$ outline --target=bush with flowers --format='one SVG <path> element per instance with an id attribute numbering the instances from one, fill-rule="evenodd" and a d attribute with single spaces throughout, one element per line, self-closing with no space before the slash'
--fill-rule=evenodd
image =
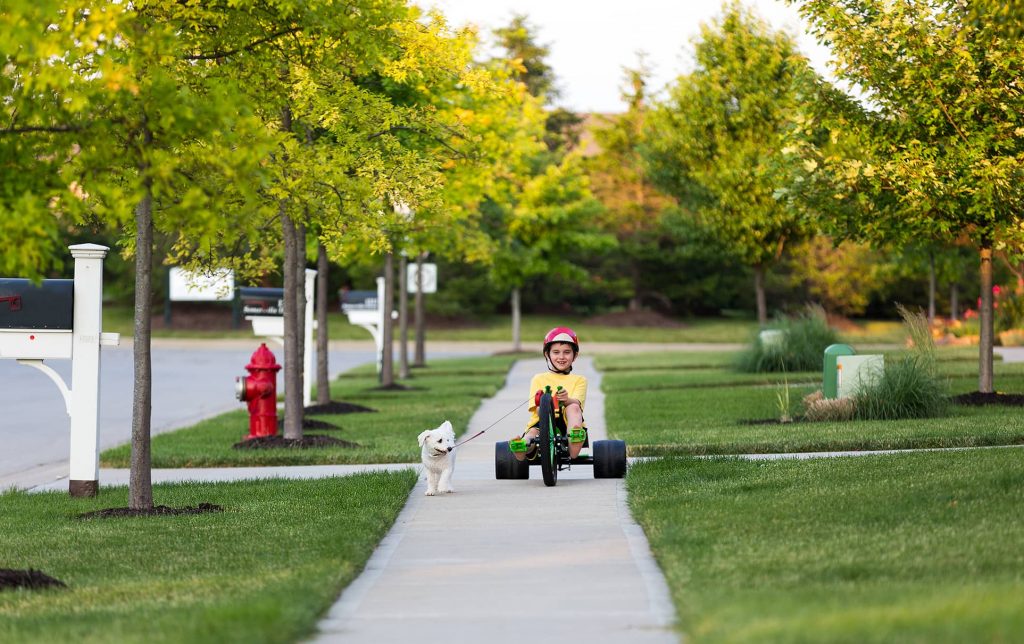
<path id="1" fill-rule="evenodd" d="M 994 315 L 993 324 L 998 344 L 1005 346 L 1024 346 L 1024 283 L 1019 283 L 1015 290 L 998 285 L 992 286 Z M 936 318 L 932 328 L 932 336 L 938 344 L 977 344 L 980 333 L 980 314 L 981 302 L 980 297 L 977 302 L 978 309 L 967 308 L 963 313 L 961 320 L 955 320 Z"/>

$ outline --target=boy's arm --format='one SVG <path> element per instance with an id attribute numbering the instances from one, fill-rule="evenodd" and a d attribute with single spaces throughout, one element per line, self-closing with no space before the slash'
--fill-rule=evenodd
<path id="1" fill-rule="evenodd" d="M 532 413 L 536 410 L 537 406 L 535 403 L 535 393 L 538 389 L 542 388 L 539 384 L 539 374 L 532 377 L 530 384 L 529 399 L 530 402 L 528 410 Z"/>
<path id="2" fill-rule="evenodd" d="M 581 376 L 574 387 L 570 397 L 579 401 L 581 409 L 583 409 L 585 405 L 585 401 L 587 393 L 587 379 Z"/>

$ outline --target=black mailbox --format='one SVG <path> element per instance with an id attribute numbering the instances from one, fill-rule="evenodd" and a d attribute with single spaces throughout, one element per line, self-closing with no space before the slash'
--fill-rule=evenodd
<path id="1" fill-rule="evenodd" d="M 348 291 L 341 294 L 341 307 L 343 311 L 371 310 L 377 310 L 378 306 L 378 291 Z"/>
<path id="2" fill-rule="evenodd" d="M 243 315 L 274 316 L 284 316 L 284 288 L 250 287 L 239 287 L 239 298 L 241 302 Z"/>
<path id="3" fill-rule="evenodd" d="M 29 279 L 13 278 L 0 278 L 0 329 L 28 329 L 73 330 L 73 309 L 74 281 L 70 279 L 59 279 L 43 280 L 41 284 L 33 284 Z"/>

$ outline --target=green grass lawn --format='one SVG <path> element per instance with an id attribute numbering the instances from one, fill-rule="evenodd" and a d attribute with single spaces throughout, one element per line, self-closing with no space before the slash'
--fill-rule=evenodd
<path id="1" fill-rule="evenodd" d="M 644 529 L 669 584 L 682 631 L 687 642 L 1018 642 L 1024 630 L 1024 521 L 1024 459 L 1020 448 L 788 461 L 755 462 L 726 459 L 671 458 L 632 465 L 627 480 L 631 509 Z"/>
<path id="2" fill-rule="evenodd" d="M 725 353 L 702 354 L 664 352 L 650 355 L 598 356 L 596 365 L 604 371 L 603 386 L 606 396 L 606 418 L 611 434 L 627 441 L 631 455 L 715 454 L 878 449 L 1024 444 L 1024 415 L 1018 407 L 989 406 L 985 407 L 951 406 L 947 417 L 893 421 L 867 421 L 774 423 L 781 415 L 778 396 L 788 388 L 794 411 L 799 413 L 801 397 L 822 386 L 820 372 L 780 374 L 747 374 L 731 371 L 733 355 Z M 939 367 L 952 395 L 977 390 L 977 350 L 941 349 Z M 997 360 L 995 381 L 999 391 L 1024 392 L 1024 364 L 1005 364 Z"/>
<path id="3" fill-rule="evenodd" d="M 336 424 L 341 430 L 305 430 L 306 435 L 323 434 L 359 444 L 358 448 L 335 447 L 308 449 L 233 449 L 232 445 L 242 440 L 248 432 L 248 415 L 242 403 L 239 410 L 203 421 L 191 427 L 155 436 L 152 440 L 153 467 L 192 467 L 358 463 L 418 462 L 420 452 L 416 439 L 419 433 L 450 420 L 458 432 L 465 428 L 482 399 L 493 396 L 503 385 L 514 356 L 434 360 L 427 368 L 414 370 L 412 379 L 400 382 L 411 389 L 404 391 L 380 391 L 373 367 L 369 366 L 352 371 L 332 383 L 332 399 L 377 409 L 376 413 L 356 413 L 308 417 Z M 129 467 L 130 446 L 124 445 L 102 453 L 101 462 L 104 467 Z"/>
<path id="4" fill-rule="evenodd" d="M 568 325 L 576 330 L 583 342 L 653 342 L 746 343 L 758 329 L 753 319 L 720 318 L 686 318 L 678 320 L 679 326 L 670 328 L 636 327 L 623 328 L 595 325 L 587 317 L 575 315 L 550 316 L 542 315 L 525 315 L 522 319 L 522 336 L 529 347 L 532 339 L 542 338 L 547 331 L 556 326 Z M 427 339 L 438 341 L 491 341 L 512 343 L 511 318 L 502 314 L 464 320 L 456 325 L 439 323 L 428 325 Z M 854 321 L 854 326 L 840 334 L 842 341 L 853 343 L 901 343 L 906 338 L 898 321 Z M 243 320 L 241 329 L 196 330 L 192 329 L 158 328 L 153 331 L 154 337 L 205 338 L 252 338 L 251 324 Z M 333 340 L 370 340 L 370 334 L 360 327 L 351 325 L 340 311 L 330 311 L 328 318 L 328 335 Z M 133 329 L 133 309 L 129 306 L 105 305 L 104 310 L 104 330 L 130 336 Z M 229 308 L 223 305 L 225 322 L 230 318 Z M 162 319 L 162 307 L 153 314 Z"/>
<path id="5" fill-rule="evenodd" d="M 414 470 L 305 481 L 273 480 L 235 483 L 155 485 L 155 503 L 177 507 L 207 502 L 224 506 L 224 512 L 196 515 L 82 520 L 75 517 L 82 512 L 127 505 L 127 488 L 104 489 L 97 499 L 70 499 L 66 493 L 8 493 L 0 495 L 0 568 L 36 568 L 67 583 L 68 589 L 40 591 L 0 591 L 0 642 L 158 643 L 293 642 L 309 637 L 316 623 L 346 585 L 355 578 L 403 506 L 416 479 Z"/>

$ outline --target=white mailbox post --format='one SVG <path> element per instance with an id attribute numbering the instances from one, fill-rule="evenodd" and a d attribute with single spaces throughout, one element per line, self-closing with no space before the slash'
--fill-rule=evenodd
<path id="1" fill-rule="evenodd" d="M 242 289 L 242 303 L 245 319 L 251 321 L 255 335 L 268 338 L 284 347 L 283 289 L 250 289 L 254 291 L 274 292 L 274 297 L 281 298 L 278 304 L 260 312 L 246 305 L 245 294 L 248 289 Z M 317 325 L 314 319 L 314 303 L 316 270 L 305 269 L 305 323 L 303 365 L 303 406 L 310 406 L 312 402 L 311 390 L 313 378 L 313 332 Z"/>
<path id="2" fill-rule="evenodd" d="M 385 281 L 383 277 L 378 277 L 376 281 L 377 287 L 376 297 L 372 297 L 370 291 L 349 293 L 344 296 L 341 306 L 350 323 L 363 328 L 369 331 L 374 340 L 377 352 L 377 373 L 382 372 L 383 350 L 384 303 Z"/>
<path id="3" fill-rule="evenodd" d="M 70 473 L 69 492 L 72 497 L 95 496 L 98 492 L 99 476 L 99 415 L 100 347 L 119 345 L 119 333 L 102 333 L 102 266 L 109 247 L 92 244 L 80 244 L 68 247 L 75 261 L 74 280 L 46 280 L 38 287 L 25 280 L 4 280 L 0 288 L 0 358 L 15 359 L 18 363 L 38 369 L 53 381 L 60 391 L 70 418 Z M 72 388 L 68 387 L 59 374 L 43 362 L 48 359 L 72 359 Z"/>

